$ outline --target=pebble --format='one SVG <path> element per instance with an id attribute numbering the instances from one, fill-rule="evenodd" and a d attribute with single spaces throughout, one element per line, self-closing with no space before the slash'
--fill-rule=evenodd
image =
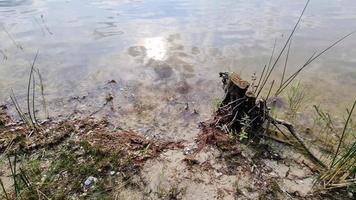
<path id="1" fill-rule="evenodd" d="M 189 147 L 185 147 L 184 150 L 184 155 L 187 155 L 192 153 L 192 149 Z"/>
<path id="2" fill-rule="evenodd" d="M 353 198 L 353 193 L 352 192 L 348 192 L 348 196 L 351 198 Z"/>
<path id="3" fill-rule="evenodd" d="M 90 186 L 92 183 L 97 181 L 97 178 L 93 177 L 94 176 L 90 176 L 85 180 L 84 185 L 86 186 Z"/>
<path id="4" fill-rule="evenodd" d="M 224 174 L 220 172 L 215 172 L 216 179 L 217 178 L 218 178 L 222 176 Z"/>

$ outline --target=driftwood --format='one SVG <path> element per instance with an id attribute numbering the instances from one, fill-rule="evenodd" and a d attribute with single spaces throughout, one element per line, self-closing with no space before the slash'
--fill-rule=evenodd
<path id="1" fill-rule="evenodd" d="M 269 129 L 269 125 L 272 124 L 276 126 L 281 125 L 285 127 L 305 151 L 310 158 L 324 168 L 325 166 L 307 147 L 303 139 L 295 130 L 292 124 L 283 120 L 275 119 L 269 115 L 269 110 L 266 103 L 266 100 L 261 99 L 257 99 L 254 93 L 254 89 L 250 84 L 250 83 L 244 80 L 237 74 L 224 72 L 219 74 L 222 79 L 225 96 L 220 105 L 216 113 L 213 125 L 229 132 L 236 134 L 243 132 L 247 134 L 247 138 L 252 141 L 257 142 L 264 136 L 267 135 Z"/>

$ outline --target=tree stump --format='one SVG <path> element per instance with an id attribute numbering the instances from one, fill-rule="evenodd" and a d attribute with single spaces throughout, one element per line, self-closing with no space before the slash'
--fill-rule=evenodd
<path id="1" fill-rule="evenodd" d="M 238 74 L 234 73 L 221 72 L 220 76 L 222 79 L 225 96 L 218 109 L 211 125 L 219 128 L 226 132 L 236 134 L 246 134 L 247 140 L 254 142 L 259 142 L 261 137 L 267 136 L 270 124 L 276 126 L 279 131 L 278 125 L 284 126 L 296 140 L 305 151 L 305 152 L 310 158 L 321 166 L 325 168 L 325 165 L 310 151 L 302 138 L 295 130 L 292 124 L 283 120 L 273 118 L 269 114 L 269 110 L 266 103 L 267 100 L 257 98 L 254 94 L 253 88 L 250 88 L 250 83 L 242 79 Z"/>
<path id="2" fill-rule="evenodd" d="M 248 138 L 259 139 L 258 133 L 265 132 L 264 123 L 266 120 L 267 113 L 266 105 L 265 101 L 259 100 L 257 103 L 256 97 L 250 88 L 250 83 L 242 79 L 238 74 L 234 73 L 229 73 L 220 73 L 220 76 L 222 79 L 225 96 L 220 105 L 218 109 L 217 114 L 215 118 L 215 125 L 233 132 L 233 133 L 237 134 L 243 131 L 248 134 Z"/>

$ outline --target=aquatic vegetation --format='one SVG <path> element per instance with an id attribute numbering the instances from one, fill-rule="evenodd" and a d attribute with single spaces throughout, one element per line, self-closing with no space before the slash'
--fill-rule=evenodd
<path id="1" fill-rule="evenodd" d="M 334 122 L 334 119 L 330 113 L 322 108 L 321 106 L 313 105 L 313 107 L 315 111 L 313 117 L 313 124 L 311 130 L 315 139 L 319 144 L 321 151 L 322 151 L 326 152 L 322 154 L 321 159 L 329 159 L 330 155 L 334 150 L 337 144 L 338 136 L 337 138 L 338 129 L 336 126 L 337 122 Z"/>
<path id="2" fill-rule="evenodd" d="M 287 99 L 290 112 L 291 118 L 295 118 L 296 115 L 300 110 L 305 102 L 307 95 L 307 93 L 305 89 L 300 82 L 299 82 L 290 87 L 290 88 L 287 92 Z"/>
<path id="3" fill-rule="evenodd" d="M 21 120 L 26 124 L 28 128 L 31 128 L 33 132 L 37 132 L 40 127 L 36 114 L 35 102 L 36 96 L 36 80 L 35 73 L 37 73 L 39 79 L 39 83 L 40 91 L 42 98 L 42 103 L 45 115 L 45 116 L 48 120 L 48 114 L 47 105 L 44 93 L 44 88 L 42 76 L 38 68 L 35 67 L 36 62 L 38 57 L 39 51 L 37 51 L 30 68 L 30 72 L 29 74 L 27 87 L 26 100 L 27 112 L 24 112 L 19 104 L 16 96 L 13 90 L 11 88 L 11 93 L 10 98 Z"/>

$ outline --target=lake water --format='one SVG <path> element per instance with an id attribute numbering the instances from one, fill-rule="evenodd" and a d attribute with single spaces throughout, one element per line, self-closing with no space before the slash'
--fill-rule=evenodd
<path id="1" fill-rule="evenodd" d="M 115 98 L 110 108 L 104 108 L 123 126 L 151 133 L 165 132 L 172 137 L 179 132 L 179 138 L 189 138 L 189 131 L 196 123 L 209 117 L 212 110 L 212 100 L 222 94 L 218 71 L 237 71 L 249 80 L 253 72 L 259 74 L 263 66 L 268 62 L 275 40 L 279 50 L 297 20 L 305 1 L 277 0 L 145 0 L 0 0 L 0 102 L 9 103 L 10 90 L 12 87 L 21 102 L 25 99 L 27 81 L 31 63 L 38 49 L 39 55 L 36 66 L 40 69 L 44 80 L 45 94 L 52 116 L 68 113 L 75 110 L 81 113 L 87 113 L 100 107 L 105 101 L 105 97 L 110 93 Z M 356 97 L 356 35 L 353 35 L 310 65 L 300 76 L 310 95 L 311 104 L 320 104 L 335 111 L 348 107 Z M 320 51 L 342 36 L 356 29 L 356 0 L 312 0 L 294 37 L 290 55 L 288 73 L 295 71 L 315 50 Z M 274 75 L 274 79 L 281 74 L 283 61 Z M 107 83 L 114 79 L 116 83 Z"/>

